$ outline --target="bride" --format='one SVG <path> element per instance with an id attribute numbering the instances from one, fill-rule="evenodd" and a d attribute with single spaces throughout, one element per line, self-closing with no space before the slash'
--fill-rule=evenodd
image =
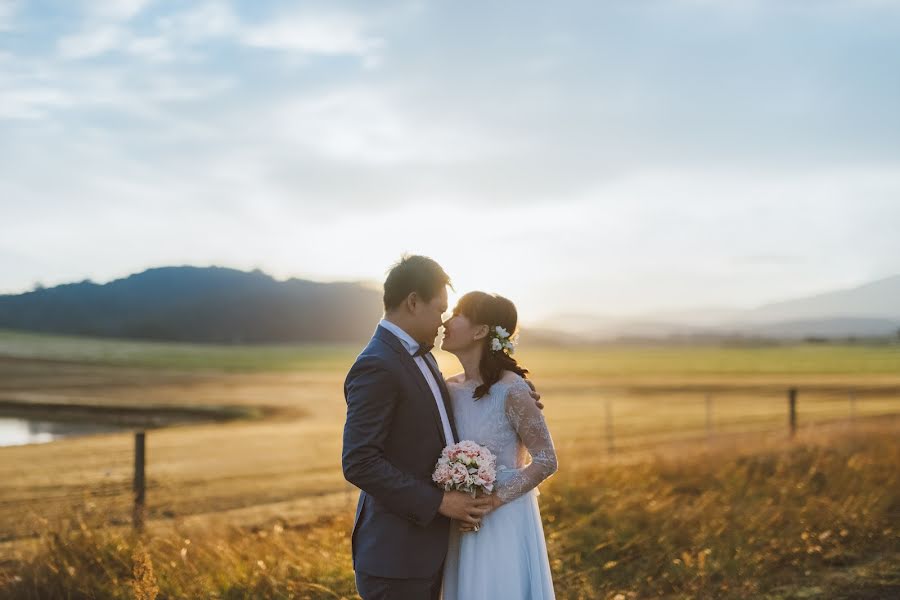
<path id="1" fill-rule="evenodd" d="M 476 528 L 457 521 L 451 531 L 443 578 L 443 600 L 477 600 L 482 599 L 541 600 L 555 597 L 537 498 L 537 485 L 557 471 L 557 461 L 553 442 L 542 414 L 529 393 L 531 389 L 525 378 L 528 372 L 511 356 L 514 346 L 511 336 L 517 325 L 517 310 L 507 298 L 475 291 L 461 297 L 450 318 L 445 323 L 441 348 L 457 356 L 465 371 L 447 380 L 455 421 L 460 439 L 473 441 L 490 449 L 497 458 L 497 478 L 492 495 L 493 507 Z M 526 464 L 529 453 L 532 461 Z"/>

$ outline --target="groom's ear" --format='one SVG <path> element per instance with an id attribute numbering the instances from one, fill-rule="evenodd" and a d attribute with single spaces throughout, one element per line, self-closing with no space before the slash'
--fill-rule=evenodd
<path id="1" fill-rule="evenodd" d="M 416 306 L 421 302 L 421 299 L 417 293 L 418 292 L 412 292 L 408 294 L 404 302 L 407 309 L 410 313 L 415 313 Z"/>

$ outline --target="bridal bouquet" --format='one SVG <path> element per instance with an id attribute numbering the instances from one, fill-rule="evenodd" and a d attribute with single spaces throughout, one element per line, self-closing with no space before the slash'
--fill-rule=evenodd
<path id="1" fill-rule="evenodd" d="M 445 447 L 437 463 L 432 477 L 433 481 L 446 491 L 454 490 L 469 493 L 474 497 L 480 493 L 486 495 L 492 493 L 496 477 L 496 458 L 490 450 L 474 442 L 467 440 Z"/>

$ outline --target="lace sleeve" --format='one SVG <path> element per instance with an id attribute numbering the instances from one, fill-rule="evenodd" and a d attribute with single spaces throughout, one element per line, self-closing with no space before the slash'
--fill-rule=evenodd
<path id="1" fill-rule="evenodd" d="M 505 403 L 506 414 L 513 428 L 531 455 L 532 462 L 523 468 L 513 470 L 512 476 L 499 480 L 494 492 L 502 501 L 509 502 L 528 492 L 557 471 L 558 464 L 554 446 L 542 412 L 536 405 L 530 393 L 530 389 L 525 381 L 518 381 L 508 387 Z"/>

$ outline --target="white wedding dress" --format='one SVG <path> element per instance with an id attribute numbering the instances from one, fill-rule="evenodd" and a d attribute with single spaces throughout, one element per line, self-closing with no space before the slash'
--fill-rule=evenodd
<path id="1" fill-rule="evenodd" d="M 546 545 L 537 499 L 537 485 L 556 471 L 557 461 L 553 443 L 541 411 L 536 405 L 526 381 L 517 375 L 507 372 L 503 379 L 492 386 L 489 393 L 476 401 L 472 396 L 477 384 L 473 382 L 456 383 L 454 377 L 448 383 L 457 432 L 461 440 L 470 440 L 489 448 L 497 458 L 498 475 L 494 491 L 506 503 L 485 515 L 478 532 L 460 532 L 456 521 L 451 524 L 449 547 L 443 575 L 443 600 L 543 600 L 555 598 Z M 532 460 L 526 463 L 529 453 Z"/>

